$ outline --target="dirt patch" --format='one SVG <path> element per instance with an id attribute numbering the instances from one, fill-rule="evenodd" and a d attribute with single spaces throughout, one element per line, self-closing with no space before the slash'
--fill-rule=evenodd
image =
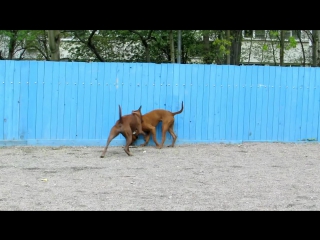
<path id="1" fill-rule="evenodd" d="M 242 144 L 208 144 L 178 145 L 173 148 L 156 149 L 154 146 L 130 148 L 134 156 L 130 157 L 125 153 L 122 147 L 109 147 L 105 158 L 99 158 L 104 147 L 32 147 L 28 146 L 10 147 L 0 147 L 0 210 L 316 210 L 320 210 L 320 156 L 318 143 L 246 143 Z"/>

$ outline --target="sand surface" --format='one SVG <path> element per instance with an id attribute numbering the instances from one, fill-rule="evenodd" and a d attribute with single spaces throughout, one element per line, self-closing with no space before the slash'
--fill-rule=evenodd
<path id="1" fill-rule="evenodd" d="M 109 147 L 105 158 L 99 158 L 104 147 L 40 147 L 32 146 L 0 147 L 0 210 L 140 210 L 183 210 L 187 211 L 202 210 L 271 210 L 282 211 L 303 210 L 316 211 L 320 210 L 320 164 L 319 143 L 244 143 L 242 144 L 207 144 L 177 145 L 173 148 L 157 149 L 153 146 L 129 148 L 134 156 L 129 157 L 120 146 Z"/>

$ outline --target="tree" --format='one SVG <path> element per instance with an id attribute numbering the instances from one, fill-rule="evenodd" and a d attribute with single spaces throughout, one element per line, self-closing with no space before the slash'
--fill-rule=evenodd
<path id="1" fill-rule="evenodd" d="M 232 38 L 231 39 L 230 57 L 230 64 L 233 65 L 239 65 L 240 63 L 241 52 L 242 38 L 242 30 L 231 30 L 231 34 L 230 32 Z"/>
<path id="2" fill-rule="evenodd" d="M 312 30 L 312 39 L 311 37 L 312 43 L 312 66 L 314 67 L 319 66 L 319 60 L 318 56 L 319 46 L 319 30 Z"/>
<path id="3" fill-rule="evenodd" d="M 173 30 L 169 30 L 169 37 L 170 51 L 170 55 L 171 63 L 175 63 L 175 59 L 174 46 L 173 34 Z"/>
<path id="4" fill-rule="evenodd" d="M 0 33 L 2 45 L 2 49 L 0 53 L 0 58 L 3 59 L 11 60 L 16 59 L 23 59 L 26 51 L 26 47 L 25 43 L 29 40 L 31 35 L 29 30 L 0 30 Z"/>
<path id="5" fill-rule="evenodd" d="M 284 39 L 285 37 L 284 32 L 285 34 L 284 30 L 280 30 L 280 66 L 283 66 L 284 64 Z"/>

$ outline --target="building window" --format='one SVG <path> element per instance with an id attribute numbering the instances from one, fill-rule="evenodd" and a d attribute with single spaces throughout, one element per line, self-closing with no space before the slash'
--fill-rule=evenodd
<path id="1" fill-rule="evenodd" d="M 246 38 L 253 38 L 253 30 L 244 30 L 243 33 L 244 31 L 243 36 Z"/>
<path id="2" fill-rule="evenodd" d="M 301 37 L 301 30 L 292 30 L 292 36 L 297 39 L 300 37 Z"/>
<path id="3" fill-rule="evenodd" d="M 264 30 L 255 30 L 254 33 L 254 38 L 260 39 L 264 39 L 265 37 L 265 35 L 266 31 Z"/>
<path id="4" fill-rule="evenodd" d="M 267 36 L 268 34 L 268 38 L 271 39 L 276 40 L 279 36 L 279 31 L 277 30 L 269 30 Z"/>
<path id="5" fill-rule="evenodd" d="M 280 37 L 280 30 L 243 30 L 243 37 L 246 38 L 263 39 L 267 38 L 270 39 L 274 39 L 274 40 Z M 284 30 L 284 35 L 286 40 L 287 40 L 291 37 L 293 37 L 298 40 L 299 36 L 303 39 L 307 39 L 307 37 L 305 33 L 304 34 L 302 30 Z"/>

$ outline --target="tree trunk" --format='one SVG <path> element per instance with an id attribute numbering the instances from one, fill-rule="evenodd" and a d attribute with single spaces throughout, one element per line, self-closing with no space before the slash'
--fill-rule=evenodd
<path id="1" fill-rule="evenodd" d="M 302 50 L 303 60 L 302 64 L 304 68 L 305 67 L 306 61 L 305 52 L 301 37 L 301 30 L 300 33 L 296 34 L 298 35 L 298 37 Z M 294 31 L 298 31 L 300 30 L 296 30 Z"/>
<path id="2" fill-rule="evenodd" d="M 230 60 L 231 48 L 229 45 L 227 50 L 228 50 L 226 61 L 226 64 L 229 65 L 230 65 Z M 230 38 L 230 30 L 226 30 L 226 35 L 227 41 L 228 41 L 232 40 Z"/>
<path id="3" fill-rule="evenodd" d="M 319 40 L 319 30 L 312 30 L 312 37 L 313 35 L 312 40 L 312 66 L 315 67 L 318 65 L 317 62 L 318 58 Z"/>
<path id="4" fill-rule="evenodd" d="M 233 38 L 232 39 L 230 55 L 230 64 L 233 65 L 238 65 L 240 64 L 241 50 L 242 34 L 242 30 L 232 30 L 231 32 L 230 30 L 230 34 Z"/>
<path id="5" fill-rule="evenodd" d="M 280 66 L 283 66 L 284 64 L 284 32 L 285 34 L 284 30 L 280 30 Z"/>
<path id="6" fill-rule="evenodd" d="M 49 48 L 50 48 L 51 56 L 51 60 L 56 61 L 60 61 L 60 30 L 48 30 Z"/>
<path id="7" fill-rule="evenodd" d="M 179 63 L 180 65 L 181 61 L 182 54 L 181 49 L 181 40 L 182 42 L 181 37 L 181 30 L 178 30 L 178 36 L 177 40 L 178 44 L 177 53 L 177 63 Z"/>
<path id="8" fill-rule="evenodd" d="M 14 58 L 14 54 L 17 42 L 17 38 L 18 30 L 12 30 L 12 36 L 10 38 L 9 43 L 9 47 L 8 60 L 13 60 Z"/>
<path id="9" fill-rule="evenodd" d="M 149 45 L 147 44 L 146 43 L 145 48 L 146 60 L 149 64 L 150 60 L 150 54 Z"/>
<path id="10" fill-rule="evenodd" d="M 175 59 L 174 46 L 173 34 L 173 30 L 169 30 L 169 39 L 170 43 L 169 41 L 170 47 L 170 53 L 171 63 L 175 63 Z"/>
<path id="11" fill-rule="evenodd" d="M 212 62 L 212 60 L 210 56 L 210 47 L 209 34 L 206 30 L 203 34 L 203 50 L 204 48 L 203 60 L 205 64 L 211 64 Z"/>

